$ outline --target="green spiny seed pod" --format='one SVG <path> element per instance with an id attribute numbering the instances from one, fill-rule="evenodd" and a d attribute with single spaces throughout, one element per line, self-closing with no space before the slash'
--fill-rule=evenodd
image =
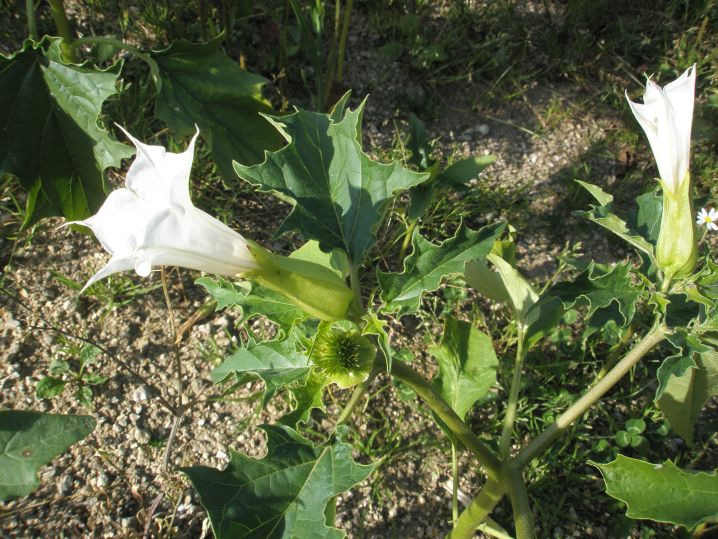
<path id="1" fill-rule="evenodd" d="M 350 387 L 366 380 L 373 366 L 376 350 L 370 341 L 355 330 L 346 331 L 323 322 L 318 329 L 310 357 L 317 370 L 341 388 Z"/>

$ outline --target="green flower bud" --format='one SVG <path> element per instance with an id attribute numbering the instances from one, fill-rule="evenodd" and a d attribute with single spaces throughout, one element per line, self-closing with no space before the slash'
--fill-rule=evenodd
<path id="1" fill-rule="evenodd" d="M 370 341 L 355 330 L 346 331 L 328 324 L 320 324 L 314 343 L 310 357 L 317 370 L 341 388 L 346 388 L 360 383 L 367 379 L 372 369 L 376 354 L 376 350 Z"/>
<path id="2" fill-rule="evenodd" d="M 660 231 L 656 251 L 656 257 L 659 265 L 664 274 L 666 281 L 687 276 L 691 274 L 697 262 L 697 233 L 694 220 L 690 183 L 690 174 L 687 173 L 674 193 L 662 183 L 663 191 L 663 210 Z"/>

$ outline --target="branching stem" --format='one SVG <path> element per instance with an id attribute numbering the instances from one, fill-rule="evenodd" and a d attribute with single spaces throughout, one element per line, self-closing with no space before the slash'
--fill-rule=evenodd
<path id="1" fill-rule="evenodd" d="M 508 468 L 507 472 L 509 484 L 509 491 L 513 512 L 517 539 L 536 539 L 534 521 L 529 502 L 526 485 L 523 477 L 521 468 L 515 466 Z"/>
<path id="2" fill-rule="evenodd" d="M 487 481 L 479 495 L 474 498 L 466 509 L 461 514 L 456 524 L 451 532 L 447 534 L 446 539 L 473 539 L 476 529 L 482 522 L 486 521 L 495 507 L 503 497 L 507 489 L 505 485 L 506 481 L 498 478 L 491 478 Z"/>
<path id="3" fill-rule="evenodd" d="M 496 480 L 500 476 L 501 463 L 492 450 L 476 436 L 467 424 L 458 416 L 444 399 L 440 396 L 426 379 L 409 366 L 399 361 L 393 361 L 391 369 L 392 376 L 410 386 L 414 391 L 432 410 L 464 445 L 468 449 L 474 454 L 481 465 L 485 468 L 489 478 Z"/>
<path id="4" fill-rule="evenodd" d="M 656 321 L 650 331 L 600 380 L 562 414 L 546 429 L 523 449 L 519 453 L 514 460 L 519 467 L 523 468 L 536 457 L 543 453 L 551 444 L 558 437 L 608 391 L 642 358 L 651 350 L 660 343 L 665 340 L 670 331 L 664 324 Z"/>

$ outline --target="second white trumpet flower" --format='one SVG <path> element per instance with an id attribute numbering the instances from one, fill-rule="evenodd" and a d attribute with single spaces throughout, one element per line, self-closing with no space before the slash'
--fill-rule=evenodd
<path id="1" fill-rule="evenodd" d="M 152 268 L 166 265 L 179 266 L 225 276 L 232 276 L 259 268 L 248 248 L 244 237 L 221 222 L 193 205 L 189 191 L 189 181 L 197 132 L 184 153 L 167 152 L 164 147 L 143 144 L 122 128 L 137 149 L 137 155 L 126 176 L 125 187 L 113 191 L 96 214 L 82 221 L 67 223 L 82 225 L 90 228 L 111 257 L 108 263 L 89 280 L 83 290 L 99 280 L 112 274 L 133 269 L 141 276 L 148 276 Z"/>

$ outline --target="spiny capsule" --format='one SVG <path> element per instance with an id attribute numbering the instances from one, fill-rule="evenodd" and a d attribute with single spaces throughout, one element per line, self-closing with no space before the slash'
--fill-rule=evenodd
<path id="1" fill-rule="evenodd" d="M 355 385 L 365 380 L 371 371 L 376 353 L 375 349 L 371 342 L 357 331 L 345 331 L 333 328 L 328 324 L 322 324 L 318 330 L 310 357 L 316 368 L 330 380 L 343 388 Z"/>

